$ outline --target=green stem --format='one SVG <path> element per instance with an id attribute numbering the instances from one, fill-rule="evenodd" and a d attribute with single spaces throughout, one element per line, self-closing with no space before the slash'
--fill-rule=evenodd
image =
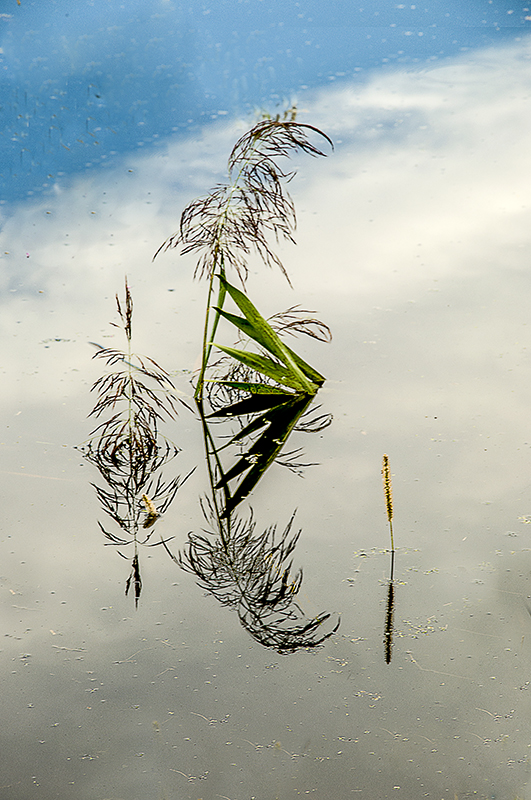
<path id="1" fill-rule="evenodd" d="M 218 259 L 218 253 L 216 253 L 210 277 L 203 335 L 201 368 L 194 396 L 196 400 L 202 402 L 203 396 L 204 378 L 213 344 L 212 343 L 219 323 L 220 315 L 218 310 L 215 311 L 215 315 L 212 324 L 212 329 L 209 335 L 209 327 L 210 317 L 213 309 L 212 298 L 214 291 L 214 281 L 217 276 L 217 271 L 216 267 Z M 218 296 L 215 306 L 219 310 L 223 307 L 226 291 L 224 284 L 218 279 Z M 223 253 L 220 254 L 219 275 L 225 276 L 223 261 Z"/>

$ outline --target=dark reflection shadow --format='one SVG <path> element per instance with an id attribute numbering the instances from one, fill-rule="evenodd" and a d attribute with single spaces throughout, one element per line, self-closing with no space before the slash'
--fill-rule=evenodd
<path id="1" fill-rule="evenodd" d="M 220 514 L 218 508 L 207 499 L 202 503 L 203 513 L 212 528 L 200 534 L 190 533 L 184 549 L 176 557 L 165 546 L 173 560 L 183 569 L 196 575 L 199 585 L 211 594 L 222 604 L 235 609 L 242 625 L 256 641 L 281 653 L 293 652 L 299 649 L 317 647 L 339 628 L 339 619 L 332 620 L 330 612 L 308 619 L 295 601 L 302 584 L 303 574 L 301 569 L 292 572 L 292 555 L 302 531 L 292 531 L 295 513 L 279 535 L 276 524 L 257 534 L 252 509 L 247 519 L 231 514 Z"/>
<path id="2" fill-rule="evenodd" d="M 175 557 L 166 546 L 172 558 L 184 569 L 195 574 L 200 585 L 220 602 L 235 609 L 241 623 L 256 641 L 281 653 L 319 646 L 339 628 L 339 619 L 332 619 L 330 613 L 322 613 L 311 619 L 306 617 L 296 601 L 303 579 L 302 569 L 293 574 L 291 558 L 302 530 L 293 531 L 294 513 L 282 532 L 278 533 L 276 524 L 259 533 L 251 509 L 246 519 L 234 513 L 235 508 L 250 494 L 271 464 L 278 458 L 291 433 L 308 409 L 314 398 L 306 395 L 295 395 L 289 398 L 272 393 L 255 395 L 249 398 L 232 402 L 210 414 L 205 414 L 202 401 L 197 401 L 206 448 L 206 459 L 211 487 L 211 497 L 202 502 L 203 513 L 211 529 L 200 534 L 190 533 L 185 548 Z M 331 421 L 327 414 L 304 420 L 300 429 L 308 431 L 323 430 Z M 231 436 L 217 430 L 220 419 L 231 419 L 239 430 Z"/>
<path id="3" fill-rule="evenodd" d="M 96 358 L 104 359 L 111 370 L 96 381 L 92 388 L 99 398 L 90 415 L 104 419 L 92 432 L 88 441 L 78 448 L 85 458 L 97 468 L 105 486 L 93 484 L 103 510 L 118 525 L 119 533 L 111 531 L 98 523 L 109 545 L 117 546 L 120 556 L 131 561 L 131 570 L 125 586 L 126 596 L 133 587 L 137 607 L 142 588 L 138 545 L 155 546 L 163 544 L 162 540 L 152 542 L 156 522 L 173 501 L 179 488 L 189 476 L 178 476 L 166 481 L 163 477 L 162 468 L 178 454 L 179 449 L 159 432 L 161 422 L 176 415 L 172 381 L 168 373 L 151 359 L 133 354 L 131 350 L 133 301 L 126 280 L 124 303 L 116 295 L 117 307 L 128 346 L 128 352 L 97 346 Z M 134 551 L 132 558 L 121 551 L 132 544 Z"/>
<path id="4" fill-rule="evenodd" d="M 287 454 L 286 460 L 280 460 L 281 453 L 301 417 L 307 412 L 314 396 L 278 394 L 273 393 L 254 395 L 205 416 L 200 400 L 198 406 L 203 429 L 206 453 L 213 490 L 223 496 L 223 508 L 220 513 L 225 518 L 252 492 L 267 470 L 275 461 L 300 473 L 305 466 L 311 466 L 295 459 L 302 454 L 300 449 Z M 239 429 L 234 435 L 230 435 L 224 444 L 217 446 L 213 434 L 213 423 L 225 419 L 235 420 Z M 315 431 L 320 430 L 330 423 L 327 418 L 320 426 L 316 423 Z M 229 466 L 223 467 L 223 461 L 229 452 Z M 311 430 L 311 425 L 307 422 L 307 430 Z"/>
<path id="5" fill-rule="evenodd" d="M 393 636 L 394 612 L 394 584 L 391 577 L 388 584 L 388 590 L 384 634 L 384 653 L 385 661 L 388 665 L 391 661 L 392 656 Z"/>

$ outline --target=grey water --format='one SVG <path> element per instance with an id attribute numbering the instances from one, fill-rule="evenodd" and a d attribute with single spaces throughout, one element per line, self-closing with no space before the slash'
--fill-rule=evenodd
<path id="1" fill-rule="evenodd" d="M 527 138 L 531 76 L 529 39 L 519 29 L 516 36 L 411 69 L 399 65 L 297 91 L 298 120 L 321 127 L 336 143 L 327 159 L 294 158 L 297 175 L 288 186 L 298 214 L 297 244 L 277 247 L 292 281 L 252 260 L 247 290 L 265 317 L 296 304 L 313 311 L 333 329 L 330 345 L 302 338 L 295 343 L 301 356 L 327 377 L 317 399 L 334 423 L 318 434 L 294 433 L 291 441 L 313 464 L 300 476 L 275 463 L 247 501 L 261 530 L 293 521 L 301 531 L 292 566 L 305 572 L 298 602 L 308 618 L 325 611 L 341 617 L 340 628 L 318 648 L 282 654 L 253 640 L 232 611 L 207 594 L 158 547 L 140 549 L 143 585 L 138 607 L 124 589 L 130 566 L 105 540 L 97 521 L 107 524 L 93 487 L 99 475 L 75 448 L 91 434 L 92 385 L 101 372 L 91 344 L 122 348 L 114 298 L 127 274 L 135 304 L 134 347 L 169 370 L 180 398 L 192 403 L 191 378 L 199 364 L 206 285 L 193 279 L 194 259 L 169 251 L 152 262 L 153 252 L 177 227 L 182 208 L 223 179 L 230 148 L 256 117 L 235 111 L 184 134 L 166 135 L 156 148 L 125 151 L 110 168 L 68 174 L 44 197 L 2 207 L 0 313 L 2 352 L 0 469 L 3 501 L 1 529 L 2 676 L 1 798 L 246 800 L 299 797 L 529 798 L 531 595 L 531 444 L 529 423 L 530 159 Z M 185 407 L 162 430 L 181 450 L 165 470 L 169 477 L 195 469 L 157 525 L 157 537 L 170 538 L 174 553 L 206 525 L 198 501 L 208 490 L 201 427 Z M 394 623 L 392 659 L 386 664 L 384 634 L 391 554 L 380 464 L 389 454 L 394 496 Z"/>

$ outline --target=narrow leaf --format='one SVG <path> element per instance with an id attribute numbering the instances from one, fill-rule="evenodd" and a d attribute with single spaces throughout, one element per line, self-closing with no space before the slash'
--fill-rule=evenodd
<path id="1" fill-rule="evenodd" d="M 215 379 L 205 382 L 215 383 L 218 385 L 227 386 L 238 390 L 250 392 L 252 394 L 279 394 L 279 387 L 263 383 L 228 381 L 216 380 Z M 285 394 L 290 397 L 295 396 L 291 393 L 286 392 Z"/>
<path id="2" fill-rule="evenodd" d="M 285 346 L 296 363 L 305 375 L 314 383 L 319 387 L 327 380 L 292 350 L 286 344 Z"/>
<path id="3" fill-rule="evenodd" d="M 269 324 L 261 315 L 246 295 L 226 281 L 224 277 L 220 275 L 220 280 L 233 300 L 243 313 L 250 326 L 246 333 L 284 363 L 287 368 L 293 373 L 293 377 L 297 377 L 302 390 L 308 393 L 314 393 L 318 390 L 313 382 L 307 378 L 303 371 L 293 358 L 292 352 L 282 341 Z M 233 323 L 237 324 L 238 317 L 234 317 Z"/>
<path id="4" fill-rule="evenodd" d="M 289 370 L 271 359 L 264 356 L 219 345 L 215 345 L 221 350 L 244 364 L 274 380 L 299 392 L 303 392 L 313 394 L 315 393 L 315 387 L 312 383 L 313 389 L 307 392 L 305 384 L 309 382 L 305 379 L 303 383 Z"/>

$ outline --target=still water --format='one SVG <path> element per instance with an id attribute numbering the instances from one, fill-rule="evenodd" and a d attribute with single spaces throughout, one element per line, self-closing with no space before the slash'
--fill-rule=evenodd
<path id="1" fill-rule="evenodd" d="M 70 178 L 40 201 L 13 207 L 3 220 L 2 327 L 3 356 L 1 465 L 3 493 L 1 590 L 3 602 L 2 799 L 127 800 L 273 800 L 309 795 L 320 798 L 529 798 L 531 624 L 531 435 L 529 427 L 530 159 L 527 139 L 531 77 L 529 41 L 524 38 L 423 69 L 376 73 L 362 82 L 308 91 L 299 99 L 298 121 L 321 127 L 335 142 L 327 159 L 293 158 L 298 173 L 289 186 L 298 214 L 297 244 L 277 246 L 291 281 L 251 260 L 247 291 L 265 318 L 296 304 L 315 312 L 333 331 L 331 344 L 301 337 L 288 344 L 327 379 L 316 400 L 334 423 L 318 433 L 293 432 L 288 449 L 305 448 L 303 477 L 274 463 L 242 506 L 244 516 L 252 506 L 257 532 L 275 525 L 280 533 L 296 511 L 292 531 L 302 531 L 290 559 L 305 575 L 296 600 L 308 619 L 330 612 L 329 633 L 339 615 L 341 626 L 318 647 L 281 653 L 254 640 L 231 608 L 217 602 L 159 546 L 138 548 L 143 582 L 138 604 L 124 590 L 131 566 L 105 538 L 98 523 L 110 527 L 92 484 L 103 484 L 96 468 L 77 450 L 96 425 L 87 418 L 97 399 L 90 389 L 105 367 L 92 346 L 124 348 L 114 297 L 128 279 L 134 301 L 133 350 L 151 357 L 169 371 L 178 397 L 193 408 L 192 376 L 199 366 L 207 283 L 193 280 L 194 258 L 167 251 L 151 262 L 158 245 L 176 230 L 183 207 L 226 177 L 226 156 L 254 119 L 214 120 L 189 138 L 168 138 L 153 152 L 125 156 L 110 170 Z M 181 451 L 163 470 L 167 480 L 191 474 L 155 526 L 152 543 L 163 537 L 174 555 L 207 526 L 198 501 L 210 491 L 198 416 L 179 403 L 178 416 L 159 428 Z M 389 455 L 394 493 L 395 599 L 392 660 L 385 662 L 384 631 L 390 562 L 388 525 L 380 470 L 384 453 Z"/>

